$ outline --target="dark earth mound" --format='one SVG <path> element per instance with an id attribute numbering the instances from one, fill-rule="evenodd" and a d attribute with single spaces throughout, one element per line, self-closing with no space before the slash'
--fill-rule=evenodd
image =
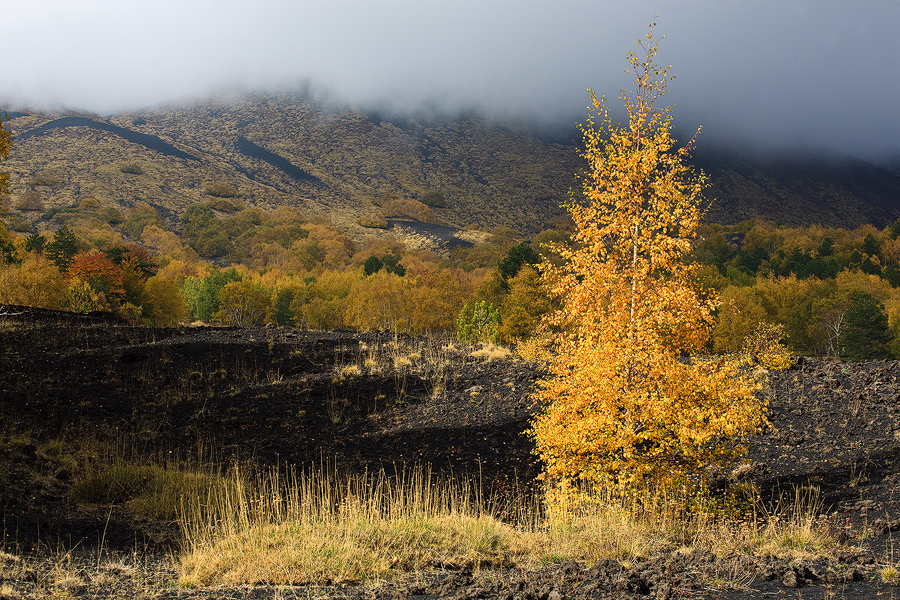
<path id="1" fill-rule="evenodd" d="M 71 497 L 72 473 L 40 445 L 55 439 L 113 441 L 137 454 L 196 453 L 198 448 L 213 448 L 216 460 L 248 459 L 257 465 L 318 462 L 327 457 L 351 470 L 420 462 L 438 471 L 478 476 L 489 493 L 501 494 L 530 486 L 540 470 L 524 432 L 534 411 L 528 395 L 539 375 L 532 364 L 510 358 L 488 360 L 444 341 L 383 333 L 321 332 L 275 329 L 185 328 L 153 329 L 131 327 L 108 315 L 77 315 L 17 307 L 0 307 L 0 421 L 8 442 L 0 446 L 0 508 L 4 525 L 0 568 L 19 589 L 39 589 L 42 578 L 59 564 L 34 559 L 28 568 L 10 569 L 6 565 L 60 546 L 88 550 L 98 547 L 147 562 L 177 547 L 177 532 L 172 524 L 134 522 L 121 507 L 84 507 Z M 412 598 L 764 598 L 894 598 L 900 589 L 881 582 L 878 569 L 900 561 L 900 544 L 894 556 L 895 539 L 900 535 L 900 362 L 843 363 L 799 357 L 790 370 L 770 373 L 770 429 L 749 442 L 763 496 L 773 502 L 782 494 L 792 496 L 798 487 L 815 488 L 847 548 L 829 559 L 790 562 L 771 557 L 740 555 L 719 559 L 701 552 L 675 552 L 623 565 L 613 560 L 585 566 L 568 561 L 536 572 L 474 573 L 464 570 L 424 574 L 414 583 L 390 583 L 375 587 L 185 590 L 164 586 L 154 598 L 373 597 Z M 738 589 L 710 586 L 715 580 L 742 582 Z M 21 444 L 10 440 L 24 433 Z"/>

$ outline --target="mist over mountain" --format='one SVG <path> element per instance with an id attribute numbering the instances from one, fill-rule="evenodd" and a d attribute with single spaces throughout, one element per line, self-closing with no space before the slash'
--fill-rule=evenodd
<path id="1" fill-rule="evenodd" d="M 894 2 L 849 3 L 843 0 L 759 0 L 752 2 L 634 0 L 628 3 L 518 0 L 417 2 L 412 0 L 358 1 L 212 0 L 136 0 L 132 2 L 43 0 L 4 6 L 4 46 L 14 50 L 1 62 L 0 103 L 41 111 L 62 109 L 112 116 L 173 102 L 193 102 L 230 89 L 269 95 L 300 92 L 336 113 L 351 109 L 371 113 L 459 115 L 475 112 L 491 123 L 519 122 L 556 142 L 571 139 L 574 122 L 585 119 L 589 88 L 608 98 L 613 117 L 621 120 L 619 92 L 630 87 L 634 77 L 624 72 L 628 51 L 645 52 L 634 43 L 655 23 L 653 41 L 660 41 L 656 63 L 674 77 L 663 103 L 675 106 L 675 125 L 690 133 L 703 126 L 703 144 L 775 151 L 834 152 L 877 163 L 900 154 L 900 112 L 895 109 L 900 87 L 896 57 L 900 55 L 900 4 Z"/>

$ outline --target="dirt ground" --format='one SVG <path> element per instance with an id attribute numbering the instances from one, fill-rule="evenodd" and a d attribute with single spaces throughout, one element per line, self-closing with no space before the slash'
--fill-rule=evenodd
<path id="1" fill-rule="evenodd" d="M 250 460 L 257 464 L 308 464 L 329 457 L 350 470 L 402 464 L 428 464 L 436 471 L 478 475 L 484 488 L 499 495 L 530 486 L 540 470 L 524 432 L 534 411 L 528 395 L 539 375 L 533 366 L 510 357 L 488 360 L 441 341 L 382 334 L 271 329 L 189 328 L 151 329 L 130 327 L 104 314 L 83 316 L 14 307 L 0 307 L 0 421 L 7 440 L 0 447 L 0 598 L 5 598 L 3 584 L 35 598 L 50 574 L 62 568 L 57 548 L 65 548 L 72 572 L 84 574 L 67 592 L 70 597 L 123 597 L 149 577 L 161 580 L 153 598 L 537 598 L 900 598 L 900 588 L 883 582 L 878 570 L 900 561 L 900 362 L 845 363 L 798 357 L 790 370 L 770 374 L 770 428 L 749 442 L 763 496 L 773 501 L 800 488 L 818 489 L 822 505 L 848 546 L 833 557 L 805 563 L 743 555 L 719 559 L 701 552 L 673 553 L 623 565 L 611 560 L 591 565 L 563 563 L 535 572 L 473 573 L 467 570 L 428 573 L 410 581 L 371 586 L 328 588 L 246 588 L 190 590 L 175 587 L 170 555 L 178 548 L 178 530 L 171 524 L 133 521 L 123 508 L 76 505 L 70 494 L 74 473 L 45 449 L 49 440 L 109 440 L 136 454 L 164 456 L 169 453 L 201 455 L 212 461 Z M 733 582 L 717 589 L 706 582 L 718 579 Z M 25 433 L 28 441 L 17 443 L 9 435 Z M 103 579 L 119 596 L 104 593 Z"/>

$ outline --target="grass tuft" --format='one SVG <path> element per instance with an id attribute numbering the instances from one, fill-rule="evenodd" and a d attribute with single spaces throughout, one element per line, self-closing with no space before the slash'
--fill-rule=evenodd
<path id="1" fill-rule="evenodd" d="M 205 497 L 212 490 L 227 485 L 227 480 L 223 477 L 185 468 L 168 468 L 157 465 L 144 465 L 121 462 L 109 465 L 80 479 L 73 484 L 72 494 L 76 501 L 82 503 L 127 504 L 135 516 L 139 518 L 173 520 L 178 518 L 182 511 L 183 505 L 198 497 Z"/>
<path id="2" fill-rule="evenodd" d="M 415 469 L 390 476 L 383 471 L 373 475 L 343 476 L 332 469 L 284 474 L 270 472 L 248 483 L 238 471 L 224 493 L 210 497 L 184 518 L 187 550 L 181 561 L 183 586 L 266 582 L 270 585 L 351 582 L 392 578 L 399 574 L 446 566 L 503 567 L 518 563 L 529 552 L 528 535 L 494 517 L 481 503 L 472 482 L 435 479 L 425 469 Z"/>

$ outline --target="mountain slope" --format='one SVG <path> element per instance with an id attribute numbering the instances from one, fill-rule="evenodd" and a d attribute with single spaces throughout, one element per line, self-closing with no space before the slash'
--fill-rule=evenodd
<path id="1" fill-rule="evenodd" d="M 431 206 L 436 222 L 451 226 L 512 227 L 527 235 L 540 231 L 550 219 L 564 214 L 560 207 L 583 164 L 573 146 L 545 142 L 522 128 L 493 124 L 473 116 L 459 120 L 414 118 L 389 120 L 355 111 L 331 112 L 301 96 L 246 96 L 233 101 L 211 100 L 101 118 L 96 116 L 12 113 L 10 125 L 16 137 L 11 157 L 2 167 L 11 174 L 14 197 L 29 187 L 39 190 L 47 208 L 69 206 L 91 196 L 106 205 L 128 208 L 138 201 L 153 204 L 177 226 L 177 216 L 192 204 L 206 200 L 209 185 L 225 183 L 236 189 L 245 203 L 268 208 L 287 204 L 311 213 L 328 215 L 337 226 L 358 239 L 374 232 L 356 224 L 356 219 L 374 209 L 373 202 L 386 195 L 415 200 L 437 191 L 446 199 L 446 206 Z M 759 217 L 796 225 L 812 223 L 848 227 L 868 222 L 883 227 L 900 217 L 900 175 L 854 160 L 757 159 L 702 147 L 694 162 L 712 177 L 707 197 L 714 198 L 709 220 L 726 223 Z M 128 165 L 138 165 L 140 173 L 122 172 Z"/>

